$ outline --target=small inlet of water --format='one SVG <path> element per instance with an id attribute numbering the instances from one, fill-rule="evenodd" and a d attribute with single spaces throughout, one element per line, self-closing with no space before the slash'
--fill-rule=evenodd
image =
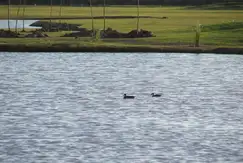
<path id="1" fill-rule="evenodd" d="M 36 29 L 34 28 L 39 28 L 41 27 L 36 27 L 30 26 L 31 24 L 39 20 L 25 20 L 24 23 L 24 27 L 27 28 L 31 28 Z M 0 29 L 4 29 L 8 28 L 8 20 L 0 20 Z M 16 20 L 10 20 L 10 28 L 15 28 L 16 24 Z M 23 28 L 23 20 L 18 20 L 17 24 L 17 28 Z"/>

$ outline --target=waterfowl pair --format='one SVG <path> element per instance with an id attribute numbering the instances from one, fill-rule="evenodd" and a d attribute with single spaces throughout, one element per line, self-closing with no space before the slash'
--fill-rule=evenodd
<path id="1" fill-rule="evenodd" d="M 126 99 L 134 99 L 136 97 L 134 96 L 129 96 L 125 94 L 124 94 L 123 98 Z M 153 93 L 150 95 L 153 97 L 161 97 L 161 94 L 157 94 Z"/>

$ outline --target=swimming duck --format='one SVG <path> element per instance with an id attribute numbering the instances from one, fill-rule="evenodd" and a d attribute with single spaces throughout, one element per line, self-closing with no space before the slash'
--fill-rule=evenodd
<path id="1" fill-rule="evenodd" d="M 156 94 L 152 93 L 152 95 L 151 93 L 152 97 L 161 97 L 161 94 Z"/>
<path id="2" fill-rule="evenodd" d="M 129 96 L 125 94 L 124 93 L 124 97 L 122 98 L 127 99 L 134 99 L 136 97 L 134 96 Z"/>

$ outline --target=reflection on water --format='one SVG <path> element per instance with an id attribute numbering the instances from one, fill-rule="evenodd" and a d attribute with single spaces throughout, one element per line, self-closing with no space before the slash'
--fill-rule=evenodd
<path id="1" fill-rule="evenodd" d="M 25 20 L 24 23 L 24 27 L 27 28 L 40 28 L 38 27 L 33 27 L 29 25 L 31 24 L 37 21 L 38 20 Z M 8 28 L 8 20 L 0 20 L 0 29 L 4 29 Z M 16 24 L 16 20 L 10 20 L 10 28 L 15 28 Z M 17 27 L 19 28 L 23 28 L 23 20 L 18 20 Z"/>
<path id="2" fill-rule="evenodd" d="M 32 53 L 0 53 L 0 163 L 125 163 L 239 163 L 243 163 L 243 63 L 243 56 L 225 55 L 156 54 L 108 54 L 42 53 L 38 54 Z M 136 96 L 135 100 L 123 100 L 123 93 Z M 163 93 L 162 98 L 151 98 L 151 92 Z"/>

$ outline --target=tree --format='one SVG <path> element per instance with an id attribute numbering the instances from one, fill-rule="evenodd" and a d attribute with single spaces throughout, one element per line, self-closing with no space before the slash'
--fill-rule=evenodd
<path id="1" fill-rule="evenodd" d="M 8 29 L 10 32 L 10 6 L 11 2 L 12 1 L 8 0 Z"/>
<path id="2" fill-rule="evenodd" d="M 19 0 L 19 3 L 17 13 L 17 17 L 15 26 L 15 30 L 16 34 L 18 32 L 17 28 L 18 30 L 18 24 L 19 14 L 22 2 L 22 0 Z"/>
<path id="3" fill-rule="evenodd" d="M 106 26 L 106 0 L 104 0 L 103 11 L 104 21 L 104 25 L 103 29 L 105 32 Z"/>
<path id="4" fill-rule="evenodd" d="M 137 0 L 137 34 L 139 30 L 139 27 L 140 15 L 139 6 L 140 8 L 140 4 L 139 0 Z"/>
<path id="5" fill-rule="evenodd" d="M 52 27 L 52 8 L 53 10 L 52 6 L 53 2 L 52 4 L 52 0 L 50 0 L 50 13 L 49 26 L 49 31 L 51 31 Z"/>
<path id="6" fill-rule="evenodd" d="M 63 4 L 63 0 L 60 0 L 60 4 L 59 13 L 59 23 L 61 23 L 62 9 Z"/>
<path id="7" fill-rule="evenodd" d="M 25 16 L 26 4 L 26 0 L 23 0 L 23 13 L 22 17 L 23 23 L 23 28 L 22 30 L 24 33 L 25 29 Z"/>
<path id="8" fill-rule="evenodd" d="M 94 34 L 94 22 L 93 13 L 92 4 L 92 0 L 89 0 L 90 6 L 90 10 L 92 21 L 92 31 Z"/>

